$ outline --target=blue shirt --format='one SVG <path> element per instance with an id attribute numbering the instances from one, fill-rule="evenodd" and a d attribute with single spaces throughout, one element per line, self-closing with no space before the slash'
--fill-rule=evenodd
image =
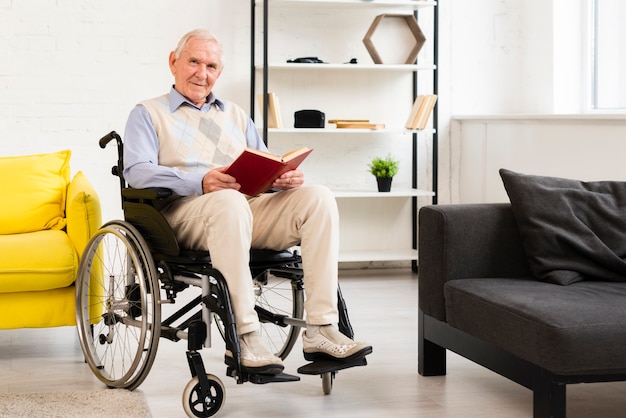
<path id="1" fill-rule="evenodd" d="M 187 172 L 176 168 L 160 165 L 158 160 L 159 150 L 159 141 L 153 126 L 150 115 L 144 106 L 138 105 L 131 111 L 126 125 L 124 137 L 124 177 L 131 186 L 136 188 L 159 187 L 169 188 L 179 196 L 202 194 L 202 179 L 206 173 L 197 173 Z M 190 102 L 172 87 L 169 96 L 169 103 L 170 111 L 174 112 L 182 106 L 190 106 L 201 112 L 208 112 L 214 104 L 221 110 L 224 111 L 224 103 L 218 99 L 211 93 L 203 106 L 199 108 Z M 246 132 L 246 145 L 251 148 L 267 151 L 267 148 L 260 137 L 252 120 L 248 117 L 248 126 Z"/>

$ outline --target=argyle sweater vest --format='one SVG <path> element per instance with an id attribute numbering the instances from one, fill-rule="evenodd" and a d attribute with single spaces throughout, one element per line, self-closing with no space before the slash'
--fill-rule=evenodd
<path id="1" fill-rule="evenodd" d="M 247 114 L 238 106 L 225 101 L 223 111 L 214 103 L 208 112 L 203 112 L 189 105 L 184 104 L 171 113 L 169 106 L 169 93 L 159 97 L 141 102 L 149 113 L 159 141 L 159 164 L 180 169 L 189 172 L 205 172 L 213 168 L 230 164 L 242 152 L 246 145 Z"/>

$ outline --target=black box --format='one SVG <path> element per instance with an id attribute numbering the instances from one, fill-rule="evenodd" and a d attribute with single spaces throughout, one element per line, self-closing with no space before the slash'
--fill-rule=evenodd
<path id="1" fill-rule="evenodd" d="M 299 110 L 294 113 L 294 128 L 324 128 L 325 124 L 325 114 L 318 110 Z"/>

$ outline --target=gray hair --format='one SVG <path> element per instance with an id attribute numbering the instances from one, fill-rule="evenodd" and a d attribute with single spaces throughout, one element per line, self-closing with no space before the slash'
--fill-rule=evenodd
<path id="1" fill-rule="evenodd" d="M 218 38 L 210 31 L 205 29 L 195 29 L 183 35 L 183 36 L 179 41 L 174 53 L 176 58 L 179 58 L 186 45 L 191 38 L 198 38 L 202 40 L 215 42 L 219 48 L 220 56 L 223 54 L 223 50 L 222 45 Z M 220 60 L 220 66 L 222 66 L 221 58 Z"/>

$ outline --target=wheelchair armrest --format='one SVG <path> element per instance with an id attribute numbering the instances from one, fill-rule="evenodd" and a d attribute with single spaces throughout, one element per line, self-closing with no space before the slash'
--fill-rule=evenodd
<path id="1" fill-rule="evenodd" d="M 164 206 L 174 197 L 174 193 L 169 188 L 158 188 L 145 188 L 141 189 L 127 188 L 122 189 L 122 203 L 125 220 L 137 228 L 150 247 L 151 251 L 164 254 L 177 256 L 180 250 L 173 232 L 166 220 L 160 212 L 160 209 Z"/>
<path id="2" fill-rule="evenodd" d="M 151 200 L 158 200 L 167 199 L 173 195 L 172 189 L 155 187 L 153 188 L 145 188 L 141 189 L 127 188 L 123 188 L 122 193 L 123 197 L 128 199 Z"/>

